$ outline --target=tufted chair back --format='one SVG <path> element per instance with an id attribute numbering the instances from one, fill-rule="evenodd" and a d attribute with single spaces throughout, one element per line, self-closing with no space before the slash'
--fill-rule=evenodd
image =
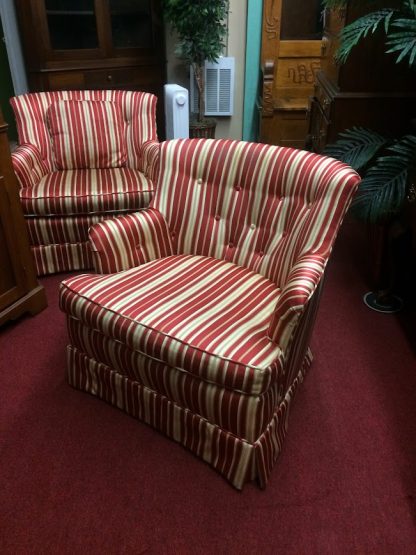
<path id="1" fill-rule="evenodd" d="M 261 144 L 227 140 L 202 140 L 170 140 L 161 146 L 160 167 L 160 181 L 151 206 L 159 210 L 166 218 L 172 237 L 175 252 L 210 256 L 236 263 L 261 274 L 283 288 L 298 262 L 312 256 L 321 271 L 325 265 L 346 209 L 358 182 L 358 175 L 345 165 L 335 160 L 308 152 Z"/>
<path id="2" fill-rule="evenodd" d="M 18 130 L 19 144 L 31 144 L 38 148 L 48 172 L 55 169 L 53 160 L 51 138 L 48 130 L 47 119 L 47 110 L 52 103 L 59 100 L 88 100 L 117 102 L 121 107 L 125 122 L 124 129 L 128 156 L 127 165 L 132 168 L 142 169 L 140 145 L 149 140 L 157 140 L 157 136 L 155 123 L 156 97 L 149 93 L 114 90 L 98 90 L 94 91 L 61 91 L 30 93 L 11 98 L 10 102 L 14 111 Z"/>

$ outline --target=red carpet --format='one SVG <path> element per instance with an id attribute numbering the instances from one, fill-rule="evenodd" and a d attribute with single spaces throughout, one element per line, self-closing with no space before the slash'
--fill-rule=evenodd
<path id="1" fill-rule="evenodd" d="M 328 273 L 313 341 L 315 362 L 297 397 L 284 450 L 265 492 L 250 483 L 240 494 L 210 468 L 174 442 L 102 402 L 67 386 L 64 377 L 66 334 L 63 316 L 57 308 L 57 288 L 62 276 L 52 276 L 41 280 L 48 292 L 49 308 L 38 316 L 24 318 L 0 330 L 1 433 L 0 553 L 15 554 L 229 553 L 294 554 L 416 554 L 416 358 L 398 318 L 370 312 L 360 300 L 366 287 L 358 269 L 362 265 L 361 238 L 350 224 L 346 224 L 337 246 Z"/>

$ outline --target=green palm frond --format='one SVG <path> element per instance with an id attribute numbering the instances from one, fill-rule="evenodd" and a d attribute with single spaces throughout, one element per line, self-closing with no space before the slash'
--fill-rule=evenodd
<path id="1" fill-rule="evenodd" d="M 416 165 L 416 135 L 412 134 L 409 134 L 404 136 L 399 140 L 389 147 L 389 150 L 396 153 L 400 156 L 405 160 L 406 160 L 410 167 L 414 168 Z"/>
<path id="2" fill-rule="evenodd" d="M 404 0 L 404 5 L 405 9 L 407 9 L 412 13 L 415 18 L 416 16 L 416 0 Z"/>
<path id="3" fill-rule="evenodd" d="M 352 211 L 357 217 L 373 223 L 378 222 L 398 212 L 402 206 L 406 196 L 410 170 L 416 166 L 416 136 L 407 135 L 388 148 L 389 155 L 378 157 L 375 164 L 368 170 L 361 182 L 358 193 L 353 202 Z"/>
<path id="4" fill-rule="evenodd" d="M 391 142 L 387 138 L 372 130 L 360 127 L 353 127 L 353 128 L 339 134 L 339 138 L 336 142 L 325 147 L 324 154 L 331 156 L 344 162 L 358 171 L 367 166 L 377 153 Z"/>
<path id="5" fill-rule="evenodd" d="M 400 31 L 389 33 L 388 38 L 387 46 L 391 47 L 385 52 L 390 53 L 398 52 L 397 63 L 408 57 L 409 66 L 414 65 L 416 57 L 416 19 L 408 19 L 400 18 L 392 22 L 392 28 L 396 29 L 400 29 Z M 413 7 L 416 11 L 416 6 Z"/>
<path id="6" fill-rule="evenodd" d="M 394 9 L 390 9 L 386 8 L 372 12 L 359 18 L 343 28 L 340 34 L 340 46 L 335 57 L 337 62 L 341 63 L 345 63 L 353 48 L 364 38 L 370 34 L 374 34 L 382 25 L 386 33 L 388 32 L 392 17 L 398 12 Z"/>

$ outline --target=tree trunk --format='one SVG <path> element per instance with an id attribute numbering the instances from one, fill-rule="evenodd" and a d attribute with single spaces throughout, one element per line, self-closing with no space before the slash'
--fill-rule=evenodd
<path id="1" fill-rule="evenodd" d="M 199 94 L 198 97 L 198 121 L 202 121 L 204 119 L 205 109 L 204 86 L 204 67 L 198 64 L 193 64 L 194 73 L 196 82 L 198 89 Z"/>

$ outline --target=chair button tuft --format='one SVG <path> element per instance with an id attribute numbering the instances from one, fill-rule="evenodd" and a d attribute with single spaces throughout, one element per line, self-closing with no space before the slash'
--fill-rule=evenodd
<path id="1" fill-rule="evenodd" d="M 256 225 L 255 224 L 251 224 L 250 227 L 250 229 L 254 230 L 255 228 L 256 230 Z"/>
<path id="2" fill-rule="evenodd" d="M 259 251 L 258 255 L 261 257 L 264 256 L 264 252 L 263 251 Z"/>
<path id="3" fill-rule="evenodd" d="M 237 185 L 235 185 L 234 188 L 236 191 L 240 191 L 241 190 L 241 186 Z"/>
<path id="4" fill-rule="evenodd" d="M 221 217 L 219 216 L 221 215 L 216 214 L 218 215 L 215 215 L 214 219 L 217 221 L 219 221 Z"/>
<path id="5" fill-rule="evenodd" d="M 228 245 L 229 248 L 234 248 L 234 245 L 231 241 Z"/>
<path id="6" fill-rule="evenodd" d="M 197 184 L 200 185 L 202 185 L 202 178 L 198 178 L 197 180 Z"/>

